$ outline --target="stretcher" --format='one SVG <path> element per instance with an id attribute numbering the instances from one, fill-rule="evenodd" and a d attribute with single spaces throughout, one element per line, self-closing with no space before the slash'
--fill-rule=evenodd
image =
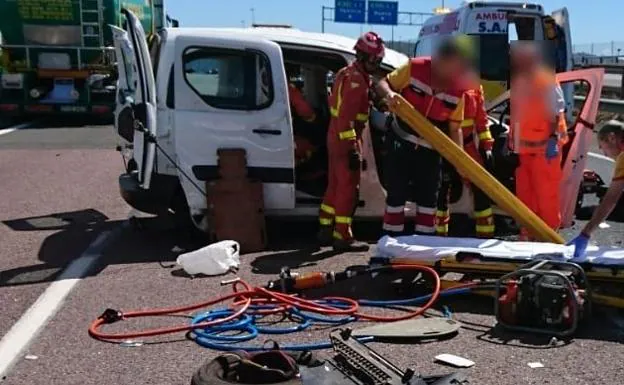
<path id="1" fill-rule="evenodd" d="M 574 247 L 554 243 L 506 241 L 495 239 L 462 238 L 412 235 L 396 237 L 383 236 L 378 242 L 376 251 L 370 262 L 372 265 L 387 264 L 413 264 L 433 267 L 441 274 L 449 272 L 465 274 L 473 278 L 497 278 L 505 274 L 516 270 L 520 266 L 536 259 L 563 260 L 574 262 L 583 268 L 592 286 L 597 302 L 618 307 L 624 307 L 624 248 L 589 246 L 585 258 L 573 259 Z M 446 289 L 454 285 L 445 284 Z"/>

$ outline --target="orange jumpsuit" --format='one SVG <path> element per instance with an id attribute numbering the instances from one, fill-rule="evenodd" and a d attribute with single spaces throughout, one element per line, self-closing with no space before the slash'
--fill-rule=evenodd
<path id="1" fill-rule="evenodd" d="M 369 90 L 371 83 L 369 76 L 359 67 L 356 62 L 342 69 L 337 73 L 329 101 L 331 117 L 328 133 L 327 142 L 329 157 L 329 165 L 328 186 L 320 210 L 320 226 L 334 226 L 333 235 L 335 239 L 349 240 L 353 239 L 351 228 L 352 218 L 356 205 L 357 191 L 360 180 L 360 170 L 351 170 L 350 165 L 350 152 L 355 151 L 361 154 L 361 140 L 362 132 L 368 119 L 369 105 Z"/>
<path id="2" fill-rule="evenodd" d="M 483 166 L 484 162 L 475 142 L 475 134 L 478 138 L 479 148 L 483 151 L 492 151 L 494 141 L 487 125 L 487 119 L 482 86 L 467 91 L 464 95 L 464 119 L 461 124 L 463 135 L 464 150 L 475 160 Z M 493 213 L 490 199 L 479 189 L 475 185 L 471 184 L 474 200 L 474 212 L 476 224 L 476 236 L 482 238 L 493 238 L 495 231 Z M 450 173 L 456 173 L 448 163 L 447 166 L 447 175 L 443 176 L 438 197 L 438 209 L 436 213 L 436 235 L 447 236 L 450 219 L 449 204 L 450 182 Z"/>
<path id="3" fill-rule="evenodd" d="M 564 114 L 564 104 L 561 89 L 553 73 L 545 69 L 539 69 L 534 74 L 517 78 L 512 81 L 510 102 L 511 114 L 511 125 L 509 143 L 513 151 L 519 155 L 519 165 L 516 171 L 516 196 L 553 229 L 559 229 L 561 222 L 560 197 L 560 185 L 562 177 L 561 162 L 561 148 L 567 141 L 566 125 Z M 546 157 L 548 142 L 554 135 L 558 140 L 560 154 L 550 159 Z M 521 237 L 526 240 L 528 236 L 526 229 L 521 229 Z M 553 125 L 557 125 L 554 132 Z"/>
<path id="4" fill-rule="evenodd" d="M 314 110 L 306 100 L 300 90 L 296 86 L 289 82 L 288 87 L 288 93 L 291 107 L 293 111 L 298 117 L 307 122 L 312 122 L 317 119 Z M 296 164 L 299 164 L 309 159 L 316 148 L 309 140 L 304 137 L 295 134 L 294 140 L 295 144 L 295 156 Z"/>

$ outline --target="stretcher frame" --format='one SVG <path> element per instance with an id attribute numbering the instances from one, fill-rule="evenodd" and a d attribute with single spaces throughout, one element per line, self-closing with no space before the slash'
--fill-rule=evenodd
<path id="1" fill-rule="evenodd" d="M 456 254 L 443 257 L 433 260 L 414 259 L 407 257 L 374 257 L 370 259 L 369 265 L 417 265 L 430 267 L 437 271 L 442 278 L 442 287 L 446 289 L 465 284 L 470 281 L 480 280 L 497 279 L 504 275 L 517 270 L 521 265 L 538 260 L 533 258 L 517 258 L 512 261 L 504 262 L 497 258 L 491 257 L 485 257 L 477 254 L 460 252 Z M 577 264 L 583 268 L 592 288 L 592 298 L 594 303 L 611 307 L 624 308 L 624 267 L 615 266 L 612 268 L 604 266 L 598 266 L 588 262 Z M 475 290 L 475 294 L 494 296 L 495 290 Z M 443 276 L 447 273 L 457 273 L 462 275 L 461 279 L 448 279 Z"/>

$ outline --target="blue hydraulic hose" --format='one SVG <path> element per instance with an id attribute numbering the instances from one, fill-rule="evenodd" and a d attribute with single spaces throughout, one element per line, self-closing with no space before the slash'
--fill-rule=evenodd
<path id="1" fill-rule="evenodd" d="M 222 324 L 199 329 L 193 331 L 194 339 L 200 346 L 219 351 L 233 351 L 237 350 L 254 351 L 269 350 L 263 346 L 243 346 L 238 343 L 255 339 L 260 334 L 288 334 L 306 329 L 315 323 L 322 323 L 340 325 L 358 320 L 355 316 L 340 317 L 336 318 L 321 316 L 296 308 L 288 309 L 287 314 L 300 318 L 297 326 L 285 328 L 274 328 L 258 327 L 254 321 L 263 317 L 262 315 L 253 314 L 255 310 L 272 310 L 278 308 L 278 305 L 253 305 L 249 307 L 251 315 L 243 314 L 238 318 Z M 373 307 L 389 307 L 405 305 L 415 305 L 431 300 L 432 294 L 408 299 L 379 301 L 371 300 L 358 300 L 359 305 Z M 196 324 L 204 322 L 217 320 L 231 315 L 235 312 L 230 309 L 216 309 L 195 316 L 191 323 Z M 328 349 L 332 347 L 331 342 L 321 342 L 317 343 L 279 346 L 281 350 L 294 351 Z M 485 288 L 485 286 L 475 286 L 455 289 L 448 289 L 440 292 L 441 297 L 471 293 L 472 289 Z M 319 304 L 327 305 L 340 309 L 348 308 L 349 304 L 336 300 L 318 300 Z M 374 337 L 359 337 L 358 340 L 363 343 L 373 342 Z M 240 334 L 232 335 L 224 335 L 223 332 L 240 332 Z"/>

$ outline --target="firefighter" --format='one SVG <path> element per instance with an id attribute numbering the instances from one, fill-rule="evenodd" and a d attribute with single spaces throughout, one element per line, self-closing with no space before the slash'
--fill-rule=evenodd
<path id="1" fill-rule="evenodd" d="M 574 258 L 580 258 L 584 257 L 591 235 L 599 226 L 614 210 L 624 192 L 624 123 L 617 121 L 608 121 L 600 130 L 598 134 L 598 141 L 601 149 L 605 155 L 615 160 L 615 167 L 611 182 L 607 191 L 600 204 L 593 213 L 592 217 L 577 237 L 572 240 L 568 245 L 574 245 L 575 249 L 574 254 Z"/>
<path id="2" fill-rule="evenodd" d="M 391 107 L 396 101 L 395 95 L 399 93 L 417 110 L 448 135 L 461 147 L 463 144 L 460 124 L 463 120 L 464 110 L 463 88 L 460 81 L 472 63 L 472 50 L 470 38 L 465 35 L 444 40 L 433 57 L 416 57 L 380 81 L 378 93 L 387 98 L 387 102 Z M 388 147 L 386 159 L 384 159 L 384 178 L 387 195 L 383 225 L 383 229 L 386 234 L 394 236 L 404 233 L 404 207 L 407 199 L 412 197 L 416 206 L 415 232 L 420 234 L 435 235 L 435 218 L 441 170 L 441 157 L 429 143 L 415 133 L 407 124 L 396 116 L 386 139 Z"/>
<path id="3" fill-rule="evenodd" d="M 510 100 L 510 118 L 511 124 L 509 144 L 517 155 L 519 164 L 516 170 L 516 196 L 553 229 L 557 230 L 561 223 L 560 196 L 560 184 L 562 179 L 561 158 L 560 148 L 567 142 L 567 131 L 564 113 L 565 105 L 562 90 L 556 79 L 555 74 L 544 65 L 538 46 L 527 43 L 517 43 L 512 48 L 512 63 L 513 67 Z M 520 240 L 532 240 L 527 231 L 522 227 L 520 235 Z"/>
<path id="4" fill-rule="evenodd" d="M 492 170 L 492 150 L 494 141 L 488 127 L 487 114 L 485 108 L 483 88 L 479 85 L 467 91 L 464 95 L 464 119 L 461 124 L 464 150 L 476 161 L 487 168 Z M 477 237 L 482 238 L 493 238 L 495 231 L 493 212 L 490 199 L 478 188 L 474 184 L 470 184 L 474 200 L 474 215 L 476 224 L 475 228 Z M 440 236 L 447 236 L 450 219 L 449 198 L 452 177 L 456 175 L 456 171 L 448 162 L 444 162 L 444 171 L 438 197 L 438 209 L 436 215 L 436 234 Z M 478 140 L 478 147 L 474 140 Z"/>
<path id="5" fill-rule="evenodd" d="M 313 129 L 313 125 L 316 120 L 316 114 L 312 106 L 308 103 L 300 89 L 290 79 L 299 75 L 299 69 L 295 66 L 291 64 L 286 67 L 289 81 L 288 86 L 288 94 L 291 110 L 293 117 L 293 125 L 296 126 L 294 138 L 295 148 L 295 161 L 298 166 L 310 159 L 317 148 L 312 143 L 305 135 L 307 129 Z"/>
<path id="6" fill-rule="evenodd" d="M 356 205 L 362 160 L 361 137 L 363 129 L 368 121 L 369 109 L 369 90 L 371 85 L 370 74 L 377 70 L 385 53 L 383 40 L 375 32 L 367 32 L 358 39 L 354 48 L 356 52 L 356 60 L 351 64 L 341 69 L 336 75 L 329 101 L 331 117 L 327 140 L 329 156 L 329 171 L 328 186 L 320 210 L 320 230 L 319 239 L 322 244 L 332 243 L 335 251 L 368 250 L 368 245 L 355 241 L 352 234 L 351 224 Z"/>

